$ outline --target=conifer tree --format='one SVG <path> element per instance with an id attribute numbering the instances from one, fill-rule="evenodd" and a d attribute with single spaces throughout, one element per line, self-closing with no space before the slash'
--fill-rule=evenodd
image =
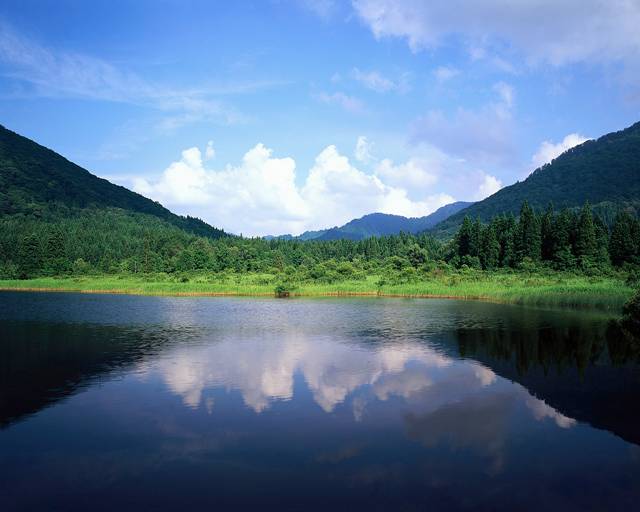
<path id="1" fill-rule="evenodd" d="M 541 219 L 541 258 L 545 261 L 549 261 L 553 259 L 553 255 L 555 243 L 554 216 L 553 205 L 550 204 Z"/>
<path id="2" fill-rule="evenodd" d="M 468 216 L 465 216 L 456 238 L 457 248 L 457 253 L 460 258 L 471 254 L 471 251 L 473 243 L 473 227 L 471 221 Z"/>
<path id="3" fill-rule="evenodd" d="M 634 236 L 634 221 L 637 223 L 627 212 L 621 212 L 616 217 L 613 225 L 609 242 L 609 250 L 611 261 L 614 265 L 619 266 L 626 262 L 631 262 L 636 256 L 638 252 L 637 241 Z"/>
<path id="4" fill-rule="evenodd" d="M 594 259 L 597 253 L 596 234 L 590 203 L 586 202 L 580 213 L 576 227 L 575 234 L 575 256 L 582 261 L 586 259 Z"/>
<path id="5" fill-rule="evenodd" d="M 534 211 L 530 207 L 526 199 L 522 206 L 518 226 L 517 248 L 516 246 L 517 255 L 520 261 L 526 257 L 530 258 L 535 261 L 540 260 L 541 250 L 541 243 L 540 222 Z"/>
<path id="6" fill-rule="evenodd" d="M 18 265 L 21 278 L 31 278 L 41 272 L 42 266 L 42 259 L 39 239 L 35 233 L 32 233 L 25 236 L 21 241 L 18 254 Z"/>
<path id="7" fill-rule="evenodd" d="M 500 245 L 498 241 L 496 230 L 496 226 L 493 221 L 491 224 L 482 230 L 481 242 L 480 259 L 483 269 L 495 269 L 500 264 Z"/>

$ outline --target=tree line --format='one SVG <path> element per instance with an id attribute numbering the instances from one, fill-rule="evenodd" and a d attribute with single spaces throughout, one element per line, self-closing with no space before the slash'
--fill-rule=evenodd
<path id="1" fill-rule="evenodd" d="M 551 204 L 544 212 L 536 213 L 525 200 L 522 205 L 518 219 L 512 214 L 497 215 L 485 226 L 477 218 L 474 222 L 466 216 L 455 238 L 454 254 L 451 260 L 454 264 L 480 268 L 487 270 L 504 267 L 516 268 L 525 264 L 546 264 L 559 270 L 597 268 L 603 268 L 608 266 L 637 265 L 640 261 L 640 223 L 637 218 L 624 211 L 617 214 L 610 228 L 599 216 L 593 214 L 591 207 L 588 202 L 577 212 L 567 209 L 556 212 Z"/>
<path id="2" fill-rule="evenodd" d="M 565 209 L 557 213 L 551 206 L 537 213 L 525 201 L 517 218 L 510 214 L 496 216 L 487 224 L 466 217 L 453 240 L 443 243 L 424 233 L 374 237 L 359 241 L 346 240 L 310 241 L 233 237 L 209 238 L 191 234 L 157 217 L 114 208 L 85 210 L 78 215 L 41 219 L 31 216 L 4 216 L 0 218 L 0 278 L 9 279 L 68 274 L 111 273 L 147 274 L 152 273 L 224 272 L 295 273 L 309 279 L 329 281 L 357 277 L 383 269 L 408 273 L 431 269 L 438 264 L 487 270 L 543 266 L 561 270 L 595 270 L 640 264 L 640 223 L 634 215 L 621 211 L 609 226 L 585 204 L 579 212 Z"/>

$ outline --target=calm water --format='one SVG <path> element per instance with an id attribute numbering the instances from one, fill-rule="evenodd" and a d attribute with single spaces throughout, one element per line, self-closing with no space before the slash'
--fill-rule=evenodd
<path id="1" fill-rule="evenodd" d="M 200 298 L 167 298 L 57 294 L 0 293 L 0 510 L 237 510 L 242 509 L 331 510 L 637 510 L 640 502 L 640 371 L 637 352 L 600 316 L 585 313 L 549 311 L 483 303 L 437 300 L 277 300 Z"/>

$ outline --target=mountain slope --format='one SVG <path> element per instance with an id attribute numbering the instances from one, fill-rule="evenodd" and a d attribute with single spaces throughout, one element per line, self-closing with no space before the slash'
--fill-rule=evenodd
<path id="1" fill-rule="evenodd" d="M 48 212 L 55 211 L 57 215 L 68 215 L 86 208 L 118 208 L 131 212 L 152 215 L 190 233 L 215 238 L 226 235 L 223 231 L 212 227 L 199 219 L 175 215 L 158 203 L 122 187 L 100 178 L 56 153 L 26 138 L 0 126 L 0 215 L 22 214 L 40 216 Z"/>
<path id="2" fill-rule="evenodd" d="M 616 205 L 640 205 L 640 122 L 623 130 L 608 134 L 596 140 L 590 140 L 565 152 L 550 163 L 536 170 L 525 180 L 504 188 L 491 196 L 450 217 L 436 227 L 434 232 L 449 233 L 461 223 L 465 215 L 487 221 L 496 215 L 509 212 L 517 214 L 526 199 L 534 209 L 544 209 L 551 201 L 557 209 L 578 207 L 588 201 L 593 205 L 605 203 Z"/>
<path id="3" fill-rule="evenodd" d="M 282 239 L 287 240 L 291 239 L 308 240 L 336 240 L 341 239 L 360 240 L 370 237 L 392 235 L 402 232 L 415 233 L 429 229 L 455 213 L 473 204 L 469 202 L 456 202 L 444 206 L 427 216 L 416 218 L 409 218 L 397 215 L 378 213 L 372 213 L 351 221 L 344 225 L 323 230 L 305 232 L 296 237 L 290 235 L 272 236 L 264 237 L 268 239 Z"/>

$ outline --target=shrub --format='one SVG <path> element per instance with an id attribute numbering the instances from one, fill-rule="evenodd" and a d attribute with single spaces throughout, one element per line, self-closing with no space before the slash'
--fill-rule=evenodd
<path id="1" fill-rule="evenodd" d="M 72 267 L 72 273 L 75 275 L 83 275 L 88 273 L 91 269 L 91 265 L 82 258 L 78 258 L 73 262 Z"/>

